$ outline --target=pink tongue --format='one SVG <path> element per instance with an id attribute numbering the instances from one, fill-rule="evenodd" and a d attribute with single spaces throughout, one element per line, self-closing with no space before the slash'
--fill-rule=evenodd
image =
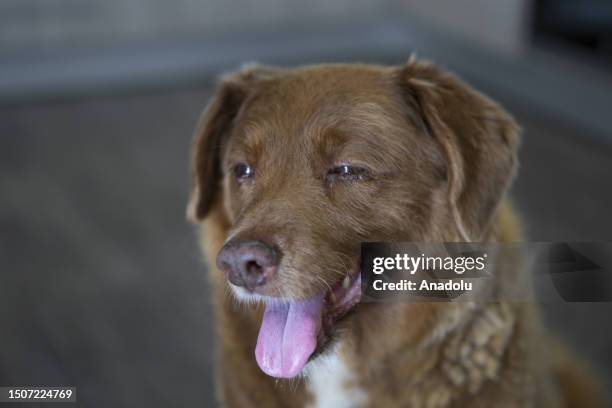
<path id="1" fill-rule="evenodd" d="M 267 305 L 259 333 L 255 352 L 257 361 L 261 369 L 270 376 L 282 378 L 292 378 L 300 372 L 317 346 L 317 334 L 321 324 L 321 316 L 323 304 L 323 295 L 304 301 L 284 303 L 279 302 Z"/>

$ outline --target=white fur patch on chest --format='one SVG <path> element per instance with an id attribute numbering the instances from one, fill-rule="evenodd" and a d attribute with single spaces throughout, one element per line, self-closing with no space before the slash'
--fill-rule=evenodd
<path id="1" fill-rule="evenodd" d="M 355 375 L 350 370 L 337 351 L 327 355 L 321 356 L 307 365 L 308 388 L 314 398 L 313 403 L 308 408 L 354 408 L 362 406 L 367 400 L 367 393 L 355 383 Z"/>

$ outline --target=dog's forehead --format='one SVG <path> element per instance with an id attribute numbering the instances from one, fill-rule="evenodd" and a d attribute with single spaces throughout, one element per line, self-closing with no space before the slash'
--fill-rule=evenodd
<path id="1" fill-rule="evenodd" d="M 273 107 L 285 112 L 291 110 L 293 114 L 302 112 L 307 113 L 329 107 L 334 109 L 343 104 L 350 106 L 353 102 L 366 101 L 382 104 L 388 103 L 393 96 L 393 78 L 387 69 L 368 67 L 338 65 L 338 66 L 315 67 L 291 70 L 266 84 L 261 91 L 261 97 L 259 101 L 267 101 Z"/>
<path id="2" fill-rule="evenodd" d="M 290 71 L 281 76 L 262 85 L 253 96 L 240 116 L 239 125 L 244 131 L 245 136 L 259 139 L 276 134 L 286 137 L 298 137 L 304 140 L 316 141 L 321 134 L 328 134 L 333 131 L 349 134 L 376 134 L 385 131 L 387 127 L 396 126 L 405 120 L 405 105 L 401 103 L 401 96 L 392 76 L 388 69 L 356 66 L 328 66 L 321 68 L 309 68 Z"/>

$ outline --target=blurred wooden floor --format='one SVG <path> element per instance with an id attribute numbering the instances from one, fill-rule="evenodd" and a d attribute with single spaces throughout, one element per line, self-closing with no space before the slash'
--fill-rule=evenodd
<path id="1" fill-rule="evenodd" d="M 213 342 L 206 278 L 192 229 L 184 220 L 187 185 L 188 152 L 193 126 L 209 95 L 209 88 L 201 88 L 0 109 L 0 385 L 77 385 L 81 407 L 127 407 L 212 406 Z M 516 204 L 526 216 L 530 240 L 612 240 L 612 182 L 612 149 L 596 144 L 579 129 L 573 129 L 556 120 L 530 116 L 524 108 L 509 106 L 525 128 L 520 174 L 513 192 Z M 612 308 L 610 303 L 548 305 L 546 312 L 550 324 L 602 370 L 612 371 L 612 330 L 609 324 Z"/>

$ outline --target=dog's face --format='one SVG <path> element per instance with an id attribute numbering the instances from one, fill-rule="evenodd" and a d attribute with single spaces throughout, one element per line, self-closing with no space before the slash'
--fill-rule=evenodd
<path id="1" fill-rule="evenodd" d="M 448 241 L 482 237 L 513 172 L 517 139 L 515 123 L 497 105 L 430 65 L 411 63 L 403 67 L 389 68 L 355 65 L 325 65 L 292 70 L 252 68 L 226 78 L 204 116 L 194 145 L 195 185 L 190 208 L 191 219 L 201 220 L 213 209 L 223 212 L 230 225 L 225 245 L 217 257 L 217 264 L 239 299 L 263 301 L 267 304 L 255 354 L 262 370 L 275 377 L 292 377 L 298 374 L 314 352 L 321 349 L 335 334 L 334 328 L 340 319 L 345 319 L 360 299 L 359 250 L 361 241 Z"/>

